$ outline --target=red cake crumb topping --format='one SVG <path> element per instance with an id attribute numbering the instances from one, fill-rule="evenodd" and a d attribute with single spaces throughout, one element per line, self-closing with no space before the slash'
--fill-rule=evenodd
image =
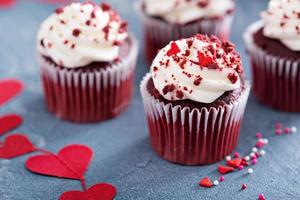
<path id="1" fill-rule="evenodd" d="M 209 4 L 209 0 L 201 0 L 198 2 L 198 6 L 200 6 L 202 8 L 206 8 Z"/>
<path id="2" fill-rule="evenodd" d="M 111 6 L 110 5 L 106 3 L 103 3 L 102 2 L 101 7 L 103 11 L 107 11 L 111 10 Z"/>
<path id="3" fill-rule="evenodd" d="M 243 72 L 241 61 L 239 54 L 235 51 L 234 46 L 231 42 L 225 41 L 223 42 L 214 36 L 209 37 L 205 35 L 199 34 L 193 37 L 176 41 L 172 41 L 168 46 L 159 51 L 158 56 L 154 62 L 154 67 L 152 67 L 153 77 L 158 80 L 162 78 L 158 73 L 168 73 L 161 87 L 160 92 L 165 95 L 168 94 L 166 98 L 179 100 L 185 98 L 190 98 L 189 94 L 193 95 L 193 91 L 198 92 L 201 88 L 196 90 L 195 87 L 199 88 L 206 78 L 205 73 L 210 73 L 209 70 L 214 70 L 224 74 L 223 69 L 227 68 L 234 69 L 221 76 L 226 79 L 227 77 L 232 84 L 236 84 Z M 174 67 L 174 71 L 168 71 L 164 72 L 164 70 L 172 70 Z M 182 74 L 185 76 L 179 78 Z M 186 79 L 191 79 L 190 81 Z"/>
<path id="4" fill-rule="evenodd" d="M 233 84 L 234 84 L 238 81 L 238 77 L 237 74 L 233 73 L 229 73 L 227 77 L 231 82 Z"/>
<path id="5" fill-rule="evenodd" d="M 173 84 L 169 84 L 171 85 L 166 85 L 163 89 L 163 93 L 164 95 L 175 90 L 175 85 Z"/>
<path id="6" fill-rule="evenodd" d="M 193 85 L 199 86 L 203 78 L 199 76 L 197 77 L 196 77 L 193 83 L 195 84 Z"/>
<path id="7" fill-rule="evenodd" d="M 76 29 L 74 29 L 72 33 L 72 34 L 74 37 L 78 37 L 80 35 L 81 31 L 82 30 Z"/>
<path id="8" fill-rule="evenodd" d="M 177 44 L 175 43 L 177 42 L 172 42 L 171 44 L 171 48 L 168 50 L 166 55 L 169 56 L 175 55 L 179 53 L 180 51 L 180 50 Z"/>
<path id="9" fill-rule="evenodd" d="M 55 11 L 56 14 L 60 14 L 63 13 L 64 9 L 65 8 L 57 8 Z"/>

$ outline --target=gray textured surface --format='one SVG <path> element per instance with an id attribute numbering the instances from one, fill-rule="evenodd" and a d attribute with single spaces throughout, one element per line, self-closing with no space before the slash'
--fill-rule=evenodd
<path id="1" fill-rule="evenodd" d="M 40 146 L 45 146 L 48 150 L 56 151 L 67 144 L 76 143 L 86 144 L 94 149 L 95 156 L 86 175 L 88 186 L 100 182 L 108 182 L 117 186 L 118 192 L 117 199 L 257 199 L 258 193 L 264 193 L 267 199 L 300 199 L 300 181 L 299 177 L 300 167 L 300 156 L 299 147 L 300 135 L 291 135 L 280 137 L 274 137 L 272 129 L 275 121 L 283 121 L 287 125 L 297 125 L 300 121 L 300 116 L 296 114 L 289 114 L 274 111 L 261 105 L 251 96 L 246 112 L 244 124 L 242 129 L 238 151 L 245 153 L 250 150 L 255 141 L 254 136 L 257 131 L 263 132 L 270 140 L 270 145 L 266 148 L 267 154 L 254 168 L 254 175 L 246 176 L 242 173 L 234 173 L 226 177 L 226 181 L 219 186 L 212 189 L 199 188 L 197 184 L 199 179 L 207 175 L 213 178 L 219 177 L 215 165 L 199 167 L 187 167 L 171 164 L 157 157 L 150 147 L 148 139 L 142 104 L 138 89 L 138 85 L 147 68 L 141 54 L 138 65 L 135 96 L 129 109 L 117 118 L 100 124 L 81 125 L 60 121 L 46 111 L 40 85 L 38 69 L 35 58 L 35 42 L 36 32 L 41 21 L 53 11 L 54 7 L 35 3 L 23 0 L 18 2 L 17 6 L 11 10 L 0 10 L 0 78 L 13 77 L 23 80 L 26 86 L 25 92 L 13 101 L 0 109 L 0 114 L 14 112 L 22 114 L 25 120 L 24 125 L 17 130 L 27 134 Z M 68 190 L 81 189 L 80 182 L 36 175 L 25 170 L 24 165 L 27 155 L 10 161 L 0 160 L 0 199 L 15 200 L 58 199 L 61 193 Z M 233 29 L 232 39 L 237 45 L 243 57 L 247 74 L 249 78 L 249 66 L 245 57 L 241 34 L 245 27 L 251 22 L 258 19 L 259 13 L 266 5 L 266 1 L 260 0 L 239 0 L 236 20 Z M 110 0 L 114 7 L 121 12 L 122 16 L 130 21 L 131 30 L 141 37 L 138 20 L 132 9 L 132 0 Z M 249 188 L 244 191 L 240 191 L 241 183 L 246 183 Z"/>

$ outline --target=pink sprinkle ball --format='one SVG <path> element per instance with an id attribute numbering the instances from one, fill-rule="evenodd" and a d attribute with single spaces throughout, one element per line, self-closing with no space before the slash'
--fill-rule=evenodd
<path id="1" fill-rule="evenodd" d="M 276 130 L 277 129 L 281 129 L 282 127 L 282 123 L 277 122 L 275 125 Z"/>
<path id="2" fill-rule="evenodd" d="M 239 158 L 240 156 L 241 155 L 237 152 L 234 153 L 234 158 Z"/>
<path id="3" fill-rule="evenodd" d="M 258 164 L 257 163 L 257 159 L 254 159 L 250 162 L 254 165 Z"/>
<path id="4" fill-rule="evenodd" d="M 261 139 L 262 137 L 262 133 L 258 132 L 257 134 L 256 132 L 256 138 Z"/>
<path id="5" fill-rule="evenodd" d="M 266 200 L 263 194 L 260 194 L 258 198 L 258 200 Z"/>
<path id="6" fill-rule="evenodd" d="M 285 134 L 290 133 L 290 127 L 289 129 L 288 127 L 284 129 L 284 133 L 287 133 Z"/>
<path id="7" fill-rule="evenodd" d="M 223 182 L 225 179 L 224 175 L 223 177 L 222 175 L 219 179 L 220 182 Z"/>
<path id="8" fill-rule="evenodd" d="M 243 170 L 244 168 L 243 164 L 242 166 L 241 164 L 238 168 L 239 170 Z"/>
<path id="9" fill-rule="evenodd" d="M 276 135 L 281 135 L 282 134 L 282 130 L 280 129 L 276 129 L 275 132 Z"/>

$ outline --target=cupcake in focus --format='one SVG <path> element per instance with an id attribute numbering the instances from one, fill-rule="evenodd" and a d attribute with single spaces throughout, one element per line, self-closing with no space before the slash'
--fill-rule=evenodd
<path id="1" fill-rule="evenodd" d="M 104 120 L 113 117 L 117 115 L 127 107 L 130 101 L 133 87 L 133 82 L 137 52 L 137 43 L 134 37 L 127 32 L 127 23 L 121 19 L 117 12 L 107 4 L 97 5 L 88 1 L 88 3 L 73 3 L 63 8 L 59 8 L 43 22 L 38 32 L 37 47 L 42 80 L 48 110 L 63 119 L 78 122 L 92 122 Z"/>
<path id="2" fill-rule="evenodd" d="M 234 0 L 158 0 L 141 0 L 136 6 L 138 12 L 140 17 L 144 32 L 145 56 L 150 64 L 156 55 L 158 50 L 162 48 L 171 41 L 183 38 L 191 37 L 198 33 L 212 35 L 216 35 L 223 39 L 228 39 L 230 34 L 231 25 L 233 20 L 235 5 Z"/>
<path id="3" fill-rule="evenodd" d="M 284 0 L 270 0 L 267 11 L 262 12 L 261 16 L 261 20 L 250 25 L 247 29 L 244 35 L 244 39 L 248 50 L 252 66 L 254 94 L 259 101 L 273 108 L 284 111 L 293 112 L 300 112 L 300 103 L 299 99 L 300 95 L 300 89 L 299 85 L 300 75 L 300 0 L 294 0 L 290 1 Z"/>
<path id="4" fill-rule="evenodd" d="M 239 54 L 234 50 L 234 45 L 229 42 L 221 42 L 217 37 L 212 36 L 197 35 L 193 37 L 170 42 L 167 46 L 160 50 L 153 62 L 151 66 L 151 71 L 144 78 L 140 86 L 147 118 L 150 138 L 152 146 L 159 156 L 167 160 L 176 163 L 187 165 L 199 165 L 213 163 L 222 159 L 233 151 L 236 147 L 247 101 L 249 93 L 250 87 L 249 83 L 244 80 L 241 60 Z"/>

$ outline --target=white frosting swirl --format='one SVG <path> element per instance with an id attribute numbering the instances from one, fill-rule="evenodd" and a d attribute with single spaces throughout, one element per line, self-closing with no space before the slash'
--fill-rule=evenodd
<path id="1" fill-rule="evenodd" d="M 300 0 L 271 0 L 269 3 L 268 10 L 262 13 L 262 18 L 264 25 L 263 34 L 267 37 L 273 38 L 279 40 L 290 49 L 294 51 L 300 51 Z"/>
<path id="2" fill-rule="evenodd" d="M 225 92 L 240 88 L 241 83 L 240 76 L 242 72 L 240 56 L 236 53 L 232 44 L 228 42 L 222 42 L 214 36 L 210 38 L 202 35 L 198 35 L 192 38 L 179 40 L 175 42 L 172 42 L 160 51 L 154 60 L 151 69 L 154 86 L 165 99 L 174 101 L 177 100 L 189 99 L 197 102 L 206 103 L 211 103 L 220 97 Z"/>
<path id="3" fill-rule="evenodd" d="M 38 33 L 38 51 L 43 55 L 51 58 L 56 63 L 68 68 L 73 68 L 85 66 L 93 62 L 110 62 L 117 58 L 119 53 L 119 45 L 128 37 L 127 28 L 127 23 L 122 21 L 118 14 L 106 4 L 102 4 L 101 7 L 91 3 L 73 3 L 70 5 L 56 10 L 56 12 L 46 19 L 42 24 Z"/>
<path id="4" fill-rule="evenodd" d="M 183 24 L 199 19 L 203 18 L 220 17 L 224 16 L 228 12 L 234 9 L 235 5 L 233 0 L 144 0 L 145 12 L 152 16 L 157 16 L 162 18 L 169 22 Z"/>

